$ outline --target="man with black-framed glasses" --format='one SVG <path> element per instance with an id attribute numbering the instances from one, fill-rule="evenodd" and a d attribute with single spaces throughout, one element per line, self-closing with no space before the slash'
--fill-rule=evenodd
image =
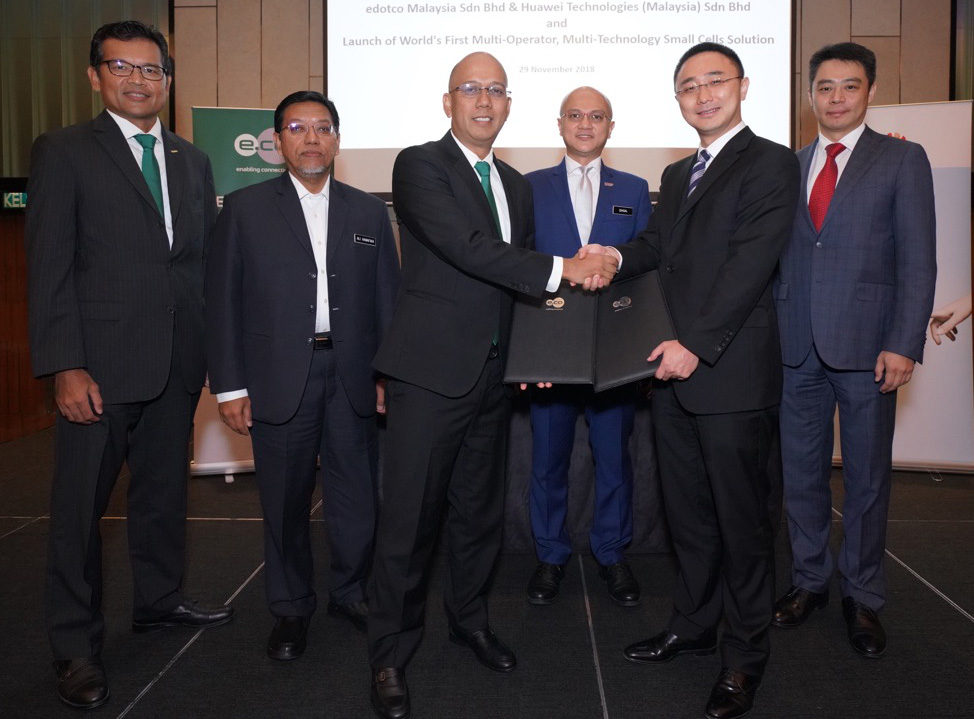
<path id="1" fill-rule="evenodd" d="M 53 376 L 57 414 L 46 597 L 46 613 L 59 697 L 68 706 L 89 710 L 109 700 L 109 688 L 100 656 L 104 639 L 99 524 L 124 461 L 129 469 L 127 529 L 134 590 L 132 627 L 137 633 L 170 626 L 207 627 L 230 621 L 232 607 L 207 608 L 187 599 L 182 593 L 189 441 L 194 413 L 205 376 L 203 345 L 203 245 L 217 210 L 210 162 L 202 152 L 164 128 L 157 117 L 168 97 L 173 71 L 166 40 L 158 31 L 132 20 L 102 26 L 92 37 L 88 78 L 107 109 L 91 121 L 41 135 L 33 145 L 28 186 L 27 233 L 30 332 L 33 370 L 37 376 Z"/>
<path id="2" fill-rule="evenodd" d="M 216 394 L 222 419 L 234 432 L 251 437 L 257 482 L 264 514 L 266 597 L 275 620 L 266 651 L 275 660 L 293 660 L 304 653 L 309 622 L 316 609 L 310 526 L 311 498 L 317 482 L 316 459 L 320 457 L 323 512 L 331 547 L 328 611 L 364 631 L 368 608 L 365 587 L 373 546 L 377 484 L 377 413 L 384 413 L 383 389 L 370 365 L 390 319 L 399 285 L 398 259 L 389 215 L 383 201 L 331 177 L 340 142 L 338 111 L 332 102 L 316 91 L 299 91 L 284 97 L 274 113 L 275 145 L 288 169 L 280 176 L 227 195 L 208 247 L 206 278 L 207 351 L 211 391 Z"/>

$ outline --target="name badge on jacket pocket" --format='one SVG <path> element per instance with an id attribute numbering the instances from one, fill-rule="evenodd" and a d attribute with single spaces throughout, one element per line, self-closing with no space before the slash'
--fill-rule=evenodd
<path id="1" fill-rule="evenodd" d="M 360 234 L 354 234 L 353 239 L 354 243 L 374 247 L 376 246 L 376 238 Z"/>
<path id="2" fill-rule="evenodd" d="M 624 206 L 615 206 L 615 204 L 612 208 L 612 213 L 615 215 L 619 215 L 632 216 L 634 213 L 633 208 Z"/>

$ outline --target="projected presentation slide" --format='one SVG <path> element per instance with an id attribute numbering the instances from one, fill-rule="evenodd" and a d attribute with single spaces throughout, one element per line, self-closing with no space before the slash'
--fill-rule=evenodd
<path id="1" fill-rule="evenodd" d="M 555 124 L 562 98 L 575 87 L 589 84 L 609 96 L 617 123 L 610 145 L 614 148 L 696 148 L 697 136 L 682 120 L 673 93 L 673 71 L 682 52 L 700 41 L 717 41 L 737 50 L 752 84 L 743 108 L 745 121 L 759 134 L 787 145 L 790 140 L 792 3 L 781 0 L 738 2 L 496 2 L 420 3 L 373 0 L 345 0 L 327 3 L 327 91 L 341 112 L 342 150 L 404 147 L 439 137 L 449 127 L 440 103 L 452 66 L 466 54 L 480 49 L 494 54 L 506 68 L 513 102 L 511 116 L 496 145 L 502 148 L 561 148 Z"/>

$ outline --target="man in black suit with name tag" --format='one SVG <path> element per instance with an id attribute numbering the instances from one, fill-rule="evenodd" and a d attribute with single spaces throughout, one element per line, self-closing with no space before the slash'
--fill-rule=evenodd
<path id="1" fill-rule="evenodd" d="M 207 328 L 211 391 L 216 393 L 222 418 L 232 430 L 252 437 L 256 474 L 264 515 L 267 601 L 275 622 L 267 644 L 268 655 L 277 660 L 297 659 L 305 650 L 308 625 L 317 605 L 313 584 L 310 533 L 311 498 L 316 484 L 316 458 L 320 458 L 324 515 L 331 546 L 328 610 L 364 630 L 368 610 L 365 586 L 372 554 L 377 486 L 377 411 L 384 411 L 383 390 L 370 365 L 392 312 L 399 283 L 398 262 L 390 220 L 382 200 L 337 181 L 331 175 L 340 140 L 338 112 L 332 102 L 316 91 L 298 91 L 283 99 L 274 113 L 275 144 L 288 166 L 285 174 L 228 195 L 213 234 L 207 265 Z"/>

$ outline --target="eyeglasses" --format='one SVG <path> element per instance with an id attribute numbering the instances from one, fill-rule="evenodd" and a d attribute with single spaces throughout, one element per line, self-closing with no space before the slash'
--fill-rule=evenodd
<path id="1" fill-rule="evenodd" d="M 152 81 L 160 81 L 167 75 L 167 71 L 163 67 L 152 64 L 136 65 L 120 59 L 103 60 L 101 64 L 106 64 L 111 74 L 120 77 L 127 77 L 131 76 L 134 70 L 138 69 L 144 79 Z"/>
<path id="2" fill-rule="evenodd" d="M 729 78 L 716 79 L 696 85 L 689 85 L 675 92 L 675 96 L 678 98 L 682 96 L 688 97 L 696 94 L 704 87 L 709 88 L 711 92 L 717 92 L 726 83 L 732 80 L 738 80 L 743 79 L 743 75 Z"/>
<path id="3" fill-rule="evenodd" d="M 511 92 L 501 85 L 492 85 L 483 87 L 475 83 L 464 83 L 456 87 L 452 88 L 451 92 L 458 92 L 466 98 L 475 98 L 479 97 L 482 91 L 486 91 L 489 97 L 493 99 L 503 99 L 510 96 Z"/>
<path id="4" fill-rule="evenodd" d="M 581 122 L 583 118 L 587 117 L 592 124 L 600 124 L 611 119 L 606 113 L 599 111 L 589 113 L 574 111 L 572 112 L 561 114 L 561 118 L 565 119 L 572 123 L 577 123 Z"/>
<path id="5" fill-rule="evenodd" d="M 310 125 L 298 122 L 293 122 L 286 125 L 282 128 L 282 132 L 286 131 L 293 136 L 301 136 L 306 135 L 311 129 L 317 137 L 322 138 L 330 135 L 337 134 L 337 129 L 333 124 L 326 122 L 317 123 Z"/>

